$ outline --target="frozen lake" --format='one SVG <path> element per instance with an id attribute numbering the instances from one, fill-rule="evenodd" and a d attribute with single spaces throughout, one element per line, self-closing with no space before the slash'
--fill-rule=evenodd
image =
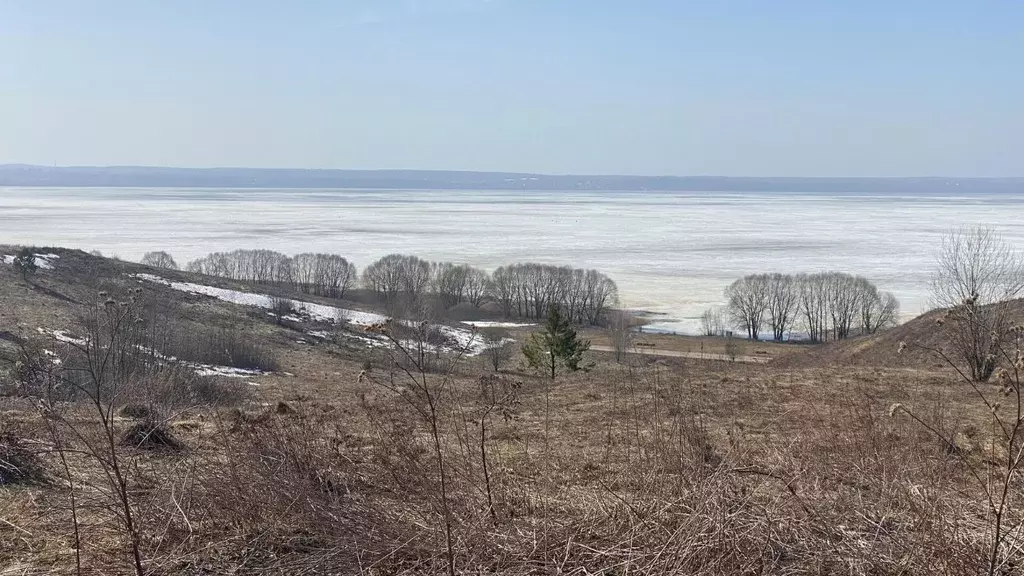
<path id="1" fill-rule="evenodd" d="M 427 259 L 464 262 L 490 270 L 502 264 L 530 261 L 600 269 L 618 282 L 623 306 L 657 312 L 659 329 L 695 332 L 701 311 L 722 301 L 723 288 L 746 273 L 836 270 L 864 275 L 900 298 L 905 318 L 928 308 L 928 285 L 941 235 L 958 226 L 977 223 L 993 226 L 1017 247 L 1024 250 L 1024 195 L 949 194 L 897 196 L 855 194 L 584 192 L 530 192 L 196 189 L 0 188 L 0 243 L 75 247 L 137 261 L 145 251 L 168 250 L 180 264 L 209 252 L 239 248 L 268 248 L 291 254 L 307 251 L 337 252 L 361 267 L 390 252 L 411 253 Z"/>

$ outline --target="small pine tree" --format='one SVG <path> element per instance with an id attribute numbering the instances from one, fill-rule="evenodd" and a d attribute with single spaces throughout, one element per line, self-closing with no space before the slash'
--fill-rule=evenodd
<path id="1" fill-rule="evenodd" d="M 549 309 L 544 331 L 532 333 L 522 347 L 523 353 L 532 368 L 550 370 L 550 378 L 555 379 L 557 367 L 561 363 L 570 371 L 579 371 L 583 353 L 589 349 L 590 341 L 580 339 L 569 323 L 568 319 L 563 316 L 558 306 L 553 305 Z"/>
<path id="2" fill-rule="evenodd" d="M 37 271 L 38 267 L 35 261 L 35 254 L 28 248 L 23 248 L 14 259 L 13 264 L 16 269 L 20 272 L 23 278 L 27 281 L 29 276 L 33 274 Z"/>

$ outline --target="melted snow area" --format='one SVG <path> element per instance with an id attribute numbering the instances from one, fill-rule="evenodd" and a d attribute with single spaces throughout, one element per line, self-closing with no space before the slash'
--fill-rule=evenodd
<path id="1" fill-rule="evenodd" d="M 272 309 L 274 298 L 268 295 L 244 292 L 185 282 L 173 282 L 152 274 L 134 274 L 135 278 L 165 285 L 175 290 L 195 294 L 206 295 L 221 300 L 237 304 L 267 309 Z M 343 309 L 324 305 L 288 299 L 295 310 L 304 314 L 311 320 L 332 323 L 339 323 L 343 322 L 360 326 L 369 326 L 384 322 L 388 317 L 377 314 Z"/>
<path id="2" fill-rule="evenodd" d="M 536 324 L 528 323 L 500 322 L 502 321 L 464 321 L 463 324 L 469 325 L 478 328 L 523 328 L 536 326 Z"/>
<path id="3" fill-rule="evenodd" d="M 257 370 L 245 369 L 226 366 L 210 365 L 183 361 L 171 356 L 166 356 L 157 351 L 139 346 L 141 351 L 163 361 L 179 363 L 191 369 L 199 376 L 219 376 L 236 378 L 262 376 L 270 373 Z M 36 330 L 41 334 L 51 337 L 57 342 L 80 347 L 88 346 L 88 341 L 82 338 L 78 338 L 60 330 L 48 330 L 40 327 Z M 44 350 L 45 354 L 53 359 L 52 363 L 60 365 L 61 361 L 60 357 L 54 352 L 50 350 Z"/>
<path id="4" fill-rule="evenodd" d="M 245 292 L 185 282 L 174 282 L 152 274 L 133 274 L 135 278 L 164 285 L 178 291 L 209 296 L 227 302 L 266 309 L 272 309 L 274 298 L 268 295 Z M 389 317 L 379 314 L 352 310 L 297 300 L 287 299 L 294 309 L 309 320 L 333 324 L 347 324 L 360 327 L 368 327 L 386 322 Z M 465 351 L 465 355 L 474 356 L 480 354 L 488 348 L 487 343 L 472 330 L 442 325 L 435 326 L 446 338 L 454 343 L 455 351 Z M 387 345 L 379 338 L 371 334 L 359 335 L 345 333 L 341 334 L 348 339 L 359 341 L 369 346 L 377 347 Z M 328 339 L 332 334 L 321 330 L 315 330 L 307 333 L 317 338 Z M 402 341 L 403 346 L 416 344 Z M 296 321 L 300 318 L 288 318 Z"/>
<path id="5" fill-rule="evenodd" d="M 53 269 L 53 265 L 52 261 L 58 259 L 60 255 L 54 254 L 34 254 L 34 262 L 39 269 L 49 270 Z M 13 265 L 15 260 L 15 255 L 4 255 L 2 258 L 4 263 L 8 265 Z"/>

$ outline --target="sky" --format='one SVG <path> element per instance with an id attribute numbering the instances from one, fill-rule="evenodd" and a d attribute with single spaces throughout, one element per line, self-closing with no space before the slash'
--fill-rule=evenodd
<path id="1" fill-rule="evenodd" d="M 0 162 L 54 165 L 115 165 L 478 170 L 587 174 L 777 176 L 1024 176 L 1024 3 L 1017 0 L 702 0 L 0 0 Z"/>

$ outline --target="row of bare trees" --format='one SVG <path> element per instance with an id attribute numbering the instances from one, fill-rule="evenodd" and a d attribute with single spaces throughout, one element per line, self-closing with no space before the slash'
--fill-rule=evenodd
<path id="1" fill-rule="evenodd" d="M 229 252 L 216 252 L 190 262 L 186 267 L 187 271 L 237 280 L 265 284 L 284 284 L 293 282 L 291 257 L 275 251 L 262 249 L 250 250 L 240 249 Z"/>
<path id="2" fill-rule="evenodd" d="M 573 324 L 598 324 L 609 309 L 619 303 L 616 283 L 599 271 L 532 263 L 522 263 L 500 267 L 490 275 L 484 270 L 464 264 L 428 261 L 412 255 L 389 254 L 368 265 L 361 274 L 362 286 L 374 293 L 395 313 L 407 313 L 422 310 L 428 301 L 448 310 L 463 303 L 478 307 L 488 300 L 495 302 L 508 318 L 543 319 L 550 304 L 558 305 Z M 355 266 L 339 255 L 306 253 L 292 257 L 270 250 L 236 250 L 231 252 L 216 252 L 190 262 L 187 271 L 237 280 L 266 284 L 293 285 L 304 292 L 341 299 L 359 280 Z M 174 260 L 165 253 L 151 253 L 145 263 L 155 266 L 173 268 L 163 264 Z"/>
<path id="3" fill-rule="evenodd" d="M 305 253 L 295 256 L 292 260 L 293 276 L 294 283 L 302 292 L 333 298 L 342 298 L 348 289 L 354 285 L 357 279 L 357 271 L 355 266 L 339 255 L 318 253 Z"/>
<path id="4" fill-rule="evenodd" d="M 521 263 L 496 269 L 491 277 L 491 296 L 501 307 L 506 317 L 518 317 L 534 319 L 543 319 L 549 306 L 556 304 L 572 323 L 583 324 L 598 324 L 609 308 L 618 304 L 618 290 L 614 281 L 599 271 L 530 263 Z"/>
<path id="5" fill-rule="evenodd" d="M 422 306 L 424 297 L 430 294 L 434 295 L 438 304 L 444 309 L 449 309 L 465 302 L 478 308 L 488 294 L 489 276 L 485 271 L 468 265 L 448 262 L 430 262 L 411 255 L 390 254 L 369 265 L 363 272 L 363 283 L 366 288 L 374 292 L 388 305 Z"/>
<path id="6" fill-rule="evenodd" d="M 231 252 L 216 252 L 190 262 L 186 267 L 187 271 L 237 280 L 266 284 L 293 285 L 303 292 L 327 297 L 342 298 L 348 290 L 354 286 L 357 280 L 357 271 L 355 266 L 339 254 L 305 253 L 291 257 L 272 250 L 236 250 Z"/>
<path id="7" fill-rule="evenodd" d="M 809 341 L 818 342 L 844 339 L 854 335 L 874 333 L 897 322 L 900 303 L 891 292 L 882 292 L 870 281 L 863 277 L 840 272 L 817 273 L 793 275 L 776 273 L 748 275 L 732 283 L 725 291 L 728 316 L 734 326 L 745 331 L 749 338 L 756 340 L 769 331 L 773 340 L 780 341 L 796 329 L 804 330 Z M 710 309 L 702 319 L 705 331 L 720 330 L 725 323 L 720 313 Z"/>
<path id="8" fill-rule="evenodd" d="M 616 284 L 605 275 L 597 271 L 530 263 L 521 263 L 497 268 L 492 275 L 471 266 L 446 262 L 434 263 L 410 255 L 392 254 L 379 259 L 363 271 L 363 284 L 388 303 L 419 304 L 427 293 L 435 295 L 442 306 L 448 309 L 464 302 L 479 307 L 487 298 L 498 304 L 506 317 L 544 319 L 550 305 L 557 305 L 572 323 L 598 324 L 609 308 L 619 302 Z"/>

